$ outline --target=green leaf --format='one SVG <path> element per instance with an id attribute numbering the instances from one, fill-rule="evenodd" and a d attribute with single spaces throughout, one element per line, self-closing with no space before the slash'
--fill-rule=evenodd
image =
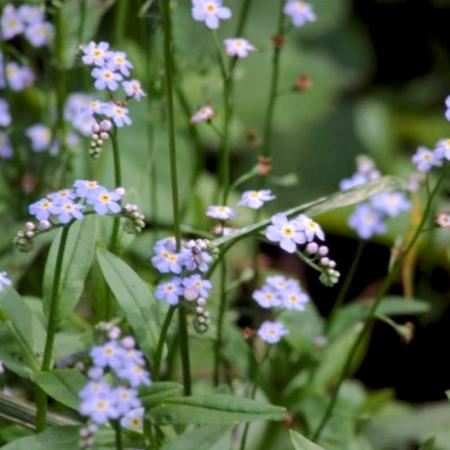
<path id="1" fill-rule="evenodd" d="M 202 427 L 187 431 L 178 436 L 178 437 L 162 446 L 160 450 L 210 450 L 227 432 L 231 430 L 231 427 L 223 426 L 209 426 L 205 427 Z"/>
<path id="2" fill-rule="evenodd" d="M 216 394 L 166 399 L 165 403 L 150 410 L 148 414 L 150 420 L 157 424 L 165 425 L 170 424 L 199 424 L 224 425 L 263 420 L 282 420 L 285 412 L 284 408 L 262 403 L 256 401 L 229 395 Z"/>
<path id="3" fill-rule="evenodd" d="M 63 64 L 65 68 L 71 68 L 74 64 L 77 56 L 78 46 L 83 44 L 87 44 L 95 35 L 101 19 L 114 2 L 113 0 L 86 0 L 86 13 L 81 37 L 80 35 L 80 23 L 82 19 L 81 8 L 82 0 L 65 0 L 62 4 L 61 19 L 64 26 L 61 31 L 62 33 L 62 39 L 64 43 Z"/>
<path id="4" fill-rule="evenodd" d="M 1 320 L 5 322 L 14 338 L 20 346 L 29 365 L 33 370 L 37 370 L 38 366 L 38 362 L 36 356 L 42 354 L 45 342 L 46 333 L 40 321 L 32 312 L 20 295 L 13 288 L 5 288 L 0 294 L 0 310 L 2 314 Z"/>
<path id="5" fill-rule="evenodd" d="M 315 201 L 298 206 L 282 212 L 284 214 L 289 217 L 301 213 L 311 216 L 315 216 L 321 214 L 340 208 L 350 206 L 361 202 L 379 193 L 405 189 L 404 186 L 396 177 L 387 176 L 343 192 L 338 192 L 332 195 L 321 198 Z M 232 242 L 237 241 L 248 235 L 263 229 L 271 223 L 271 218 L 246 227 L 241 228 L 240 230 L 227 236 L 218 238 L 212 241 L 212 245 L 219 246 Z"/>
<path id="6" fill-rule="evenodd" d="M 140 389 L 140 398 L 143 405 L 147 407 L 152 407 L 160 403 L 164 400 L 171 397 L 177 396 L 181 394 L 184 386 L 174 382 L 156 382 L 148 387 Z"/>
<path id="7" fill-rule="evenodd" d="M 295 449 L 296 450 L 326 450 L 322 447 L 321 447 L 304 437 L 300 434 L 290 429 L 290 433 L 291 441 Z"/>
<path id="8" fill-rule="evenodd" d="M 39 434 L 30 436 L 16 440 L 0 448 L 4 450 L 66 450 L 79 448 L 79 426 L 64 426 L 66 427 L 51 428 Z"/>
<path id="9" fill-rule="evenodd" d="M 86 385 L 87 381 L 86 377 L 77 370 L 73 369 L 63 369 L 59 370 L 54 370 L 47 372 L 39 372 L 34 375 L 32 379 L 39 386 L 50 396 L 59 402 L 73 409 L 78 410 L 79 406 L 79 397 L 78 395 L 81 389 Z"/>
<path id="10" fill-rule="evenodd" d="M 139 343 L 144 352 L 151 358 L 156 350 L 159 337 L 159 330 L 157 314 L 156 303 L 150 290 L 140 277 L 122 260 L 106 250 L 100 249 L 97 252 L 97 256 L 100 267 L 107 283 L 111 289 L 123 311 L 125 316 L 135 333 Z"/>
<path id="11" fill-rule="evenodd" d="M 398 296 L 388 296 L 383 298 L 376 312 L 387 316 L 406 315 L 417 315 L 425 313 L 430 310 L 430 305 L 427 301 L 417 299 Z"/>
<path id="12" fill-rule="evenodd" d="M 95 216 L 86 217 L 81 221 L 74 222 L 70 227 L 65 248 L 62 269 L 60 287 L 58 315 L 60 321 L 70 315 L 76 306 L 83 292 L 85 280 L 91 266 L 94 255 L 96 238 L 95 229 Z M 55 238 L 51 246 L 45 267 L 43 289 L 44 311 L 48 315 L 49 307 L 51 299 L 55 273 L 55 269 L 58 251 L 61 238 L 61 231 L 57 238 Z"/>
<path id="13" fill-rule="evenodd" d="M 36 421 L 36 406 L 32 403 L 30 403 L 20 398 L 15 397 L 11 395 L 6 395 L 0 392 L 0 416 L 8 421 L 8 422 L 17 423 L 27 428 L 34 428 Z M 49 413 L 47 417 L 47 421 L 50 426 L 54 427 L 58 426 L 75 425 L 78 423 L 72 419 L 53 413 Z"/>
<path id="14" fill-rule="evenodd" d="M 436 445 L 436 441 L 434 437 L 427 439 L 419 448 L 419 450 L 435 450 L 436 448 L 435 443 Z"/>

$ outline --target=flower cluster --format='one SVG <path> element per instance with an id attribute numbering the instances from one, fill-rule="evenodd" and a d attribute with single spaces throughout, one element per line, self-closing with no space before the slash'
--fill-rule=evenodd
<path id="1" fill-rule="evenodd" d="M 268 240 L 279 244 L 282 249 L 289 253 L 295 253 L 298 249 L 298 245 L 303 246 L 309 256 L 311 265 L 322 273 L 320 277 L 321 282 L 328 286 L 332 286 L 338 282 L 340 274 L 335 268 L 337 263 L 327 256 L 329 252 L 329 248 L 324 245 L 320 245 L 315 241 L 325 241 L 325 235 L 319 224 L 307 216 L 302 214 L 291 220 L 284 214 L 279 213 L 272 216 L 271 222 L 273 223 L 266 228 L 265 235 Z"/>
<path id="2" fill-rule="evenodd" d="M 172 278 L 162 281 L 157 287 L 155 294 L 156 299 L 166 301 L 172 305 L 177 305 L 182 298 L 189 302 L 195 302 L 196 321 L 195 324 L 197 331 L 204 332 L 208 328 L 209 314 L 204 307 L 209 296 L 209 292 L 212 286 L 211 282 L 203 277 L 201 274 L 207 272 L 213 259 L 209 245 L 209 241 L 202 239 L 183 241 L 181 246 L 181 250 L 177 252 L 175 238 L 166 238 L 156 242 L 154 249 L 154 255 L 151 259 L 153 265 L 161 274 L 175 274 Z"/>
<path id="3" fill-rule="evenodd" d="M 151 384 L 150 373 L 146 370 L 144 356 L 136 347 L 135 340 L 129 336 L 121 338 L 119 329 L 111 324 L 102 324 L 107 327 L 109 341 L 91 348 L 90 355 L 92 364 L 87 373 L 89 381 L 79 393 L 81 402 L 79 411 L 81 415 L 90 418 L 87 427 L 81 430 L 80 437 L 85 449 L 92 442 L 93 436 L 99 427 L 109 421 L 120 421 L 122 426 L 138 431 L 142 431 L 144 409 L 138 397 L 138 388 Z"/>
<path id="4" fill-rule="evenodd" d="M 3 271 L 1 272 L 0 273 L 0 292 L 7 286 L 11 286 L 12 284 L 12 282 L 7 273 L 8 272 Z"/>
<path id="5" fill-rule="evenodd" d="M 412 160 L 418 171 L 422 173 L 427 173 L 432 169 L 436 167 L 441 167 L 445 162 L 450 160 L 450 139 L 443 139 L 438 142 L 433 150 L 431 150 L 425 147 L 419 147 L 415 154 L 413 155 Z"/>
<path id="6" fill-rule="evenodd" d="M 296 27 L 302 27 L 308 23 L 315 22 L 316 18 L 312 7 L 310 4 L 300 0 L 287 0 L 287 1 L 284 7 L 284 13 L 291 18 L 292 24 Z"/>
<path id="7" fill-rule="evenodd" d="M 2 15 L 0 20 L 1 36 L 5 41 L 10 40 L 22 34 L 33 47 L 42 47 L 49 44 L 53 36 L 54 32 L 52 24 L 45 20 L 45 14 L 43 9 L 37 6 L 23 4 L 17 9 L 11 4 L 7 4 L 2 11 Z"/>
<path id="8" fill-rule="evenodd" d="M 410 209 L 410 203 L 405 193 L 401 192 L 387 192 L 375 195 L 368 201 L 357 206 L 349 219 L 349 226 L 354 229 L 360 238 L 364 239 L 368 239 L 377 234 L 383 234 L 386 230 L 386 217 L 396 217 L 401 213 Z M 341 190 L 347 190 L 363 184 L 380 178 L 381 174 L 376 168 L 374 162 L 369 158 L 365 156 L 361 156 L 357 158 L 357 171 L 351 178 L 343 180 L 340 185 Z"/>
<path id="9" fill-rule="evenodd" d="M 126 190 L 120 187 L 112 191 L 92 180 L 76 180 L 72 187 L 51 193 L 29 206 L 29 213 L 36 219 L 37 223 L 28 222 L 24 230 L 18 232 L 14 240 L 15 245 L 22 251 L 28 251 L 33 244 L 33 240 L 37 233 L 48 230 L 57 225 L 65 225 L 76 220 L 81 220 L 86 214 L 94 214 L 100 216 L 121 214 L 132 222 L 127 231 L 138 232 L 146 226 L 143 217 L 136 205 L 127 205 L 122 209 L 121 202 Z"/>

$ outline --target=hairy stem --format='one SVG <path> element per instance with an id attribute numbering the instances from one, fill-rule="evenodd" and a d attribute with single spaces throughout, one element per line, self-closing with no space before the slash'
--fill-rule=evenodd
<path id="1" fill-rule="evenodd" d="M 422 219 L 408 245 L 392 266 L 370 309 L 367 314 L 364 324 L 351 349 L 344 364 L 341 375 L 333 393 L 332 397 L 318 426 L 312 435 L 312 440 L 317 441 L 326 425 L 331 417 L 335 407 L 341 387 L 347 377 L 352 366 L 354 357 L 360 346 L 376 314 L 379 305 L 382 299 L 388 291 L 398 275 L 401 269 L 403 262 L 410 251 L 416 243 L 429 217 L 431 210 L 433 201 L 436 196 L 445 177 L 447 171 L 444 171 L 432 192 L 430 192 L 425 210 L 423 214 Z"/>
<path id="2" fill-rule="evenodd" d="M 41 371 L 47 371 L 51 369 L 54 342 L 57 326 L 61 278 L 64 254 L 68 236 L 70 225 L 62 228 L 61 237 L 58 250 L 53 284 L 49 307 L 46 339 L 42 364 Z M 36 429 L 39 432 L 45 429 L 47 420 L 47 397 L 45 393 L 38 388 L 37 395 L 37 406 Z"/>

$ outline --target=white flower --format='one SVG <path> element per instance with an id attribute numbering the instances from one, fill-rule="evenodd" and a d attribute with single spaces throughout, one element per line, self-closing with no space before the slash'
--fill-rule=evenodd
<path id="1" fill-rule="evenodd" d="M 228 55 L 233 57 L 244 58 L 248 57 L 249 53 L 257 49 L 246 39 L 242 38 L 231 38 L 224 41 L 225 45 L 225 50 Z"/>

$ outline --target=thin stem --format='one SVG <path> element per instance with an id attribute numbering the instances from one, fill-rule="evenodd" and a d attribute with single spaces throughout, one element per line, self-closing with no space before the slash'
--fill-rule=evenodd
<path id="1" fill-rule="evenodd" d="M 272 61 L 272 70 L 268 106 L 267 106 L 264 130 L 264 141 L 262 154 L 266 157 L 270 157 L 272 152 L 273 124 L 278 88 L 279 90 L 280 67 L 281 51 L 283 47 L 284 31 L 284 20 L 285 16 L 283 12 L 284 0 L 280 0 L 279 3 L 277 35 L 274 44 L 274 49 Z M 277 37 L 281 41 L 277 43 Z M 265 182 L 265 178 L 263 178 L 263 182 Z"/>
<path id="2" fill-rule="evenodd" d="M 357 249 L 350 268 L 343 283 L 339 292 L 335 303 L 330 313 L 325 326 L 325 334 L 328 334 L 332 326 L 335 319 L 337 313 L 345 300 L 354 278 L 355 274 L 360 263 L 362 254 L 365 246 L 365 241 L 360 240 L 358 244 Z"/>
<path id="3" fill-rule="evenodd" d="M 122 187 L 122 179 L 121 162 L 119 145 L 118 142 L 117 129 L 114 125 L 113 132 L 111 137 L 113 153 L 114 165 L 115 188 Z M 119 243 L 120 223 L 120 217 L 114 217 L 114 223 L 111 238 L 110 248 L 112 252 L 117 252 Z"/>
<path id="4" fill-rule="evenodd" d="M 394 263 L 388 275 L 378 293 L 370 309 L 367 314 L 364 324 L 351 349 L 344 364 L 341 375 L 323 417 L 314 433 L 312 435 L 312 440 L 317 441 L 326 425 L 330 419 L 337 401 L 340 390 L 352 366 L 354 357 L 360 346 L 376 314 L 377 309 L 382 299 L 388 291 L 395 280 L 402 266 L 403 261 L 409 252 L 415 245 L 427 220 L 431 210 L 433 200 L 437 194 L 447 172 L 444 171 L 435 187 L 429 196 L 428 201 L 422 219 L 409 243 L 406 248 Z"/>
<path id="5" fill-rule="evenodd" d="M 179 251 L 181 246 L 181 227 L 179 201 L 176 154 L 175 122 L 174 101 L 174 86 L 173 79 L 174 73 L 172 33 L 172 29 L 170 5 L 170 0 L 160 0 L 164 38 L 165 81 L 167 100 L 169 132 L 170 168 L 171 174 L 172 196 L 174 223 L 174 231 L 177 251 Z M 191 395 L 190 357 L 189 359 L 189 339 L 187 329 L 187 318 L 185 309 L 180 304 L 179 311 L 179 327 L 180 349 L 183 373 L 184 391 L 185 395 Z"/>
<path id="6" fill-rule="evenodd" d="M 222 357 L 222 351 L 223 329 L 224 317 L 226 309 L 227 299 L 226 283 L 227 273 L 226 261 L 224 259 L 221 264 L 220 283 L 220 299 L 218 316 L 217 323 L 217 334 L 215 343 L 214 354 L 214 374 L 213 378 L 214 386 L 218 386 L 220 382 L 220 369 Z"/>
<path id="7" fill-rule="evenodd" d="M 162 327 L 157 346 L 156 354 L 155 355 L 152 373 L 155 380 L 159 380 L 160 376 L 160 370 L 162 353 L 166 340 L 169 327 L 174 315 L 176 307 L 171 305 L 167 313 L 164 321 Z"/>
<path id="8" fill-rule="evenodd" d="M 61 237 L 58 250 L 55 268 L 55 274 L 53 283 L 48 316 L 47 333 L 41 370 L 44 371 L 48 371 L 51 367 L 54 342 L 56 332 L 58 315 L 61 277 L 62 271 L 64 254 L 68 236 L 70 225 L 62 228 Z M 37 409 L 36 428 L 38 432 L 42 431 L 46 426 L 47 412 L 47 395 L 38 392 L 37 399 Z"/>
<path id="9" fill-rule="evenodd" d="M 253 384 L 250 397 L 252 400 L 255 398 L 259 382 L 261 371 L 260 372 L 261 367 L 268 358 L 270 353 L 271 348 L 268 344 L 264 355 L 260 362 L 258 362 L 252 353 L 254 366 L 253 368 L 255 372 Z M 241 440 L 240 450 L 245 450 L 248 434 L 250 427 L 250 423 L 246 423 Z M 253 348 L 250 349 L 253 350 Z"/>

